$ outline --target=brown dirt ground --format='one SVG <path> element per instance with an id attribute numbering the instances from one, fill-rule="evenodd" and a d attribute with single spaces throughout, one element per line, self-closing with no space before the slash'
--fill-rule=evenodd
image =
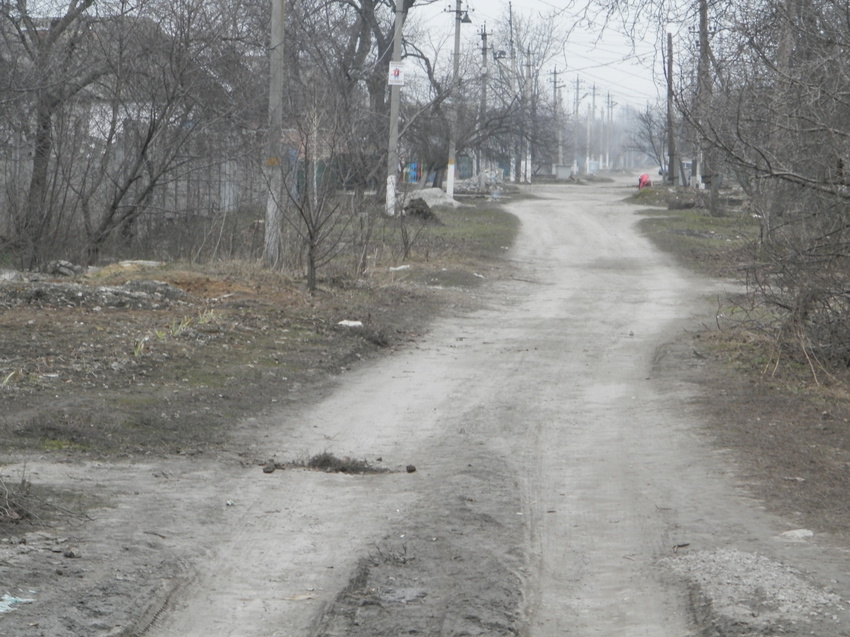
<path id="1" fill-rule="evenodd" d="M 700 397 L 692 407 L 705 414 L 706 432 L 718 447 L 732 452 L 746 488 L 770 510 L 796 521 L 802 527 L 833 535 L 841 544 L 850 541 L 850 502 L 846 497 L 850 484 L 850 370 L 818 370 L 815 376 L 804 362 L 794 360 L 795 353 L 785 353 L 777 366 L 775 348 L 768 338 L 743 324 L 722 318 L 689 335 L 683 335 L 665 346 L 680 373 L 700 387 Z M 674 223 L 670 228 L 647 218 L 641 226 L 658 247 L 674 255 L 683 266 L 703 275 L 729 282 L 729 298 L 717 298 L 718 316 L 740 300 L 744 267 L 751 259 L 748 244 L 733 239 L 754 235 L 749 215 L 740 214 L 741 234 L 735 234 L 736 220 L 723 219 L 724 231 L 712 231 L 707 242 L 715 245 L 705 250 L 705 242 L 681 240 L 686 233 Z M 672 211 L 683 199 L 679 193 L 669 207 Z"/>
<path id="2" fill-rule="evenodd" d="M 344 372 L 359 360 L 412 339 L 421 333 L 447 294 L 437 295 L 426 288 L 402 284 L 327 288 L 313 297 L 292 282 L 255 268 L 240 267 L 233 271 L 199 272 L 157 266 L 100 272 L 95 278 L 77 282 L 44 280 L 0 283 L 0 440 L 5 449 L 91 458 L 105 455 L 214 453 L 227 443 L 227 424 L 318 388 L 326 377 Z M 343 320 L 362 321 L 358 328 L 338 324 Z"/>

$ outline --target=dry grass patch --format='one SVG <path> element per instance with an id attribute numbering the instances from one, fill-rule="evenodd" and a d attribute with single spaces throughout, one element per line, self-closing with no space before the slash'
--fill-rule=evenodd
<path id="1" fill-rule="evenodd" d="M 297 463 L 292 466 L 302 466 L 308 469 L 330 473 L 365 474 L 388 473 L 389 469 L 382 467 L 378 467 L 363 459 L 355 459 L 347 456 L 343 457 L 339 457 L 326 451 L 319 454 L 314 455 L 301 463 Z"/>

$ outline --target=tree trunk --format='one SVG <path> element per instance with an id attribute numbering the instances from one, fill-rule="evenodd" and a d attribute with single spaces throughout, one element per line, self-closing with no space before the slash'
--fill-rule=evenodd
<path id="1" fill-rule="evenodd" d="M 316 256 L 317 248 L 313 239 L 309 239 L 307 258 L 307 285 L 308 289 L 311 294 L 315 292 L 317 288 L 317 260 Z"/>
<path id="2" fill-rule="evenodd" d="M 284 66 L 285 62 L 284 49 L 285 0 L 272 0 L 271 38 L 268 125 L 268 150 L 266 162 L 268 193 L 265 217 L 264 260 L 266 266 L 273 269 L 278 268 L 282 260 L 282 238 L 281 234 L 283 211 L 284 165 L 282 137 L 283 127 Z"/>
<path id="3" fill-rule="evenodd" d="M 27 268 L 31 269 L 37 265 L 43 256 L 44 247 L 42 241 L 49 228 L 49 224 L 52 216 L 49 208 L 46 204 L 50 158 L 53 147 L 53 138 L 52 134 L 53 118 L 52 97 L 45 95 L 40 95 L 36 111 L 36 126 L 31 177 L 22 218 L 19 219 L 16 229 L 25 251 L 24 258 Z"/>

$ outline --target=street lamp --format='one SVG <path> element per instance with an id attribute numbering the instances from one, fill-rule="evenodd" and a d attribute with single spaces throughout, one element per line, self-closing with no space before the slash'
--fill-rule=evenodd
<path id="1" fill-rule="evenodd" d="M 446 193 L 449 198 L 453 198 L 456 163 L 456 144 L 455 140 L 458 121 L 458 110 L 456 102 L 457 95 L 454 95 L 452 100 L 450 128 L 449 153 L 447 171 Z M 453 78 L 451 86 L 451 91 L 456 92 L 459 77 L 460 31 L 460 24 L 465 23 L 471 23 L 468 12 L 461 9 L 461 0 L 456 0 L 456 7 L 453 11 L 455 15 L 454 56 Z"/>

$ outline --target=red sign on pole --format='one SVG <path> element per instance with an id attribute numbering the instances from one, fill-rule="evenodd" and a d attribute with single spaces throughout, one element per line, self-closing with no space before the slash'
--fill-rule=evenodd
<path id="1" fill-rule="evenodd" d="M 404 86 L 404 63 L 398 62 L 390 62 L 388 78 L 388 85 L 393 86 Z"/>

